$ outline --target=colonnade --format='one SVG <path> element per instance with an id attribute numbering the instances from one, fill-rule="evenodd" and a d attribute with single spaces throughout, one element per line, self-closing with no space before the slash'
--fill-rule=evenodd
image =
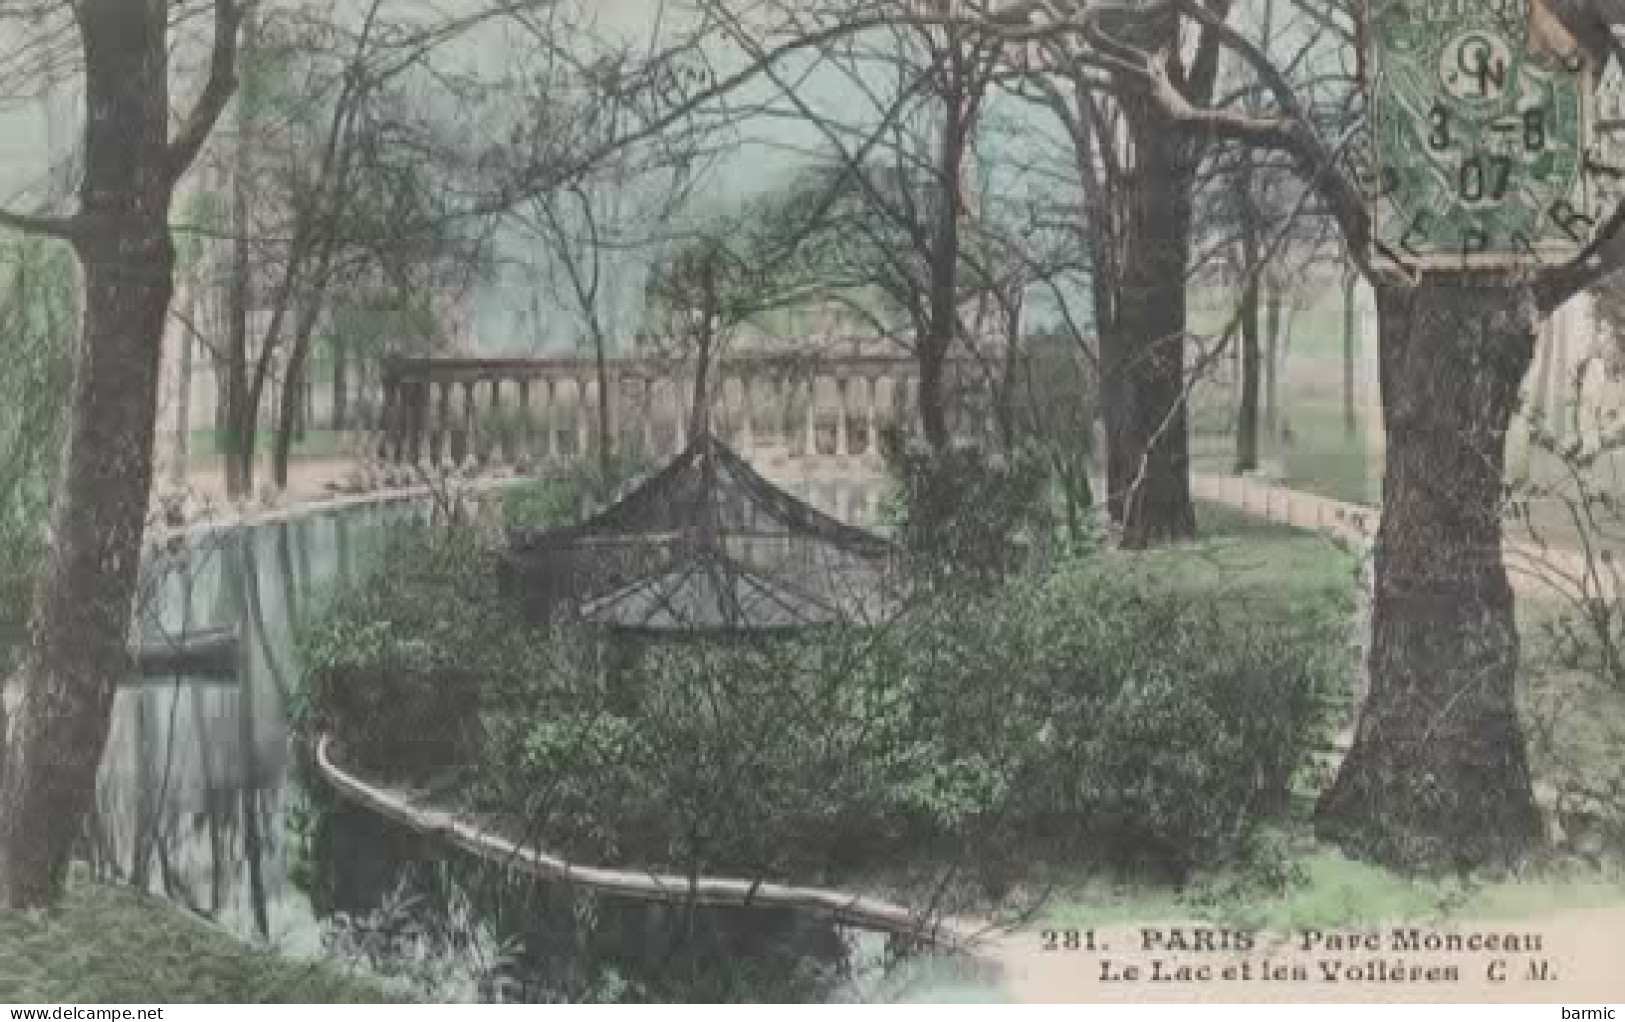
<path id="1" fill-rule="evenodd" d="M 530 466 L 574 460 L 597 448 L 605 417 L 600 389 L 609 386 L 608 428 L 620 450 L 630 445 L 655 458 L 673 455 L 688 445 L 698 389 L 692 367 L 656 358 L 611 358 L 601 377 L 596 361 L 587 355 L 525 359 L 403 359 L 386 366 L 377 454 L 392 463 L 479 467 L 498 464 Z M 814 360 L 783 355 L 741 354 L 724 359 L 706 372 L 708 428 L 741 451 L 780 450 L 793 457 L 878 458 L 876 435 L 891 422 L 910 422 L 918 391 L 918 370 L 913 359 L 879 355 Z"/>

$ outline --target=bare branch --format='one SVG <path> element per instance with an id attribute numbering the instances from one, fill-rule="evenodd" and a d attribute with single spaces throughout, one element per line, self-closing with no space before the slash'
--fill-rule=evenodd
<path id="1" fill-rule="evenodd" d="M 190 167 L 223 111 L 237 85 L 238 35 L 244 13 L 244 0 L 214 0 L 214 37 L 208 76 L 204 89 L 170 145 L 169 156 L 169 181 L 172 186 Z"/>

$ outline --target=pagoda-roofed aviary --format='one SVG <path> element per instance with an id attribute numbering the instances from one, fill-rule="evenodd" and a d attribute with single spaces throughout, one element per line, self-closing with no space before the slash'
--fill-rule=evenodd
<path id="1" fill-rule="evenodd" d="M 675 459 L 610 505 L 579 524 L 556 528 L 510 527 L 503 557 L 506 574 L 537 619 L 562 614 L 619 631 L 672 636 L 786 632 L 811 627 L 871 620 L 880 613 L 889 567 L 895 562 L 897 546 L 877 533 L 839 521 L 771 483 L 713 434 L 702 432 Z"/>

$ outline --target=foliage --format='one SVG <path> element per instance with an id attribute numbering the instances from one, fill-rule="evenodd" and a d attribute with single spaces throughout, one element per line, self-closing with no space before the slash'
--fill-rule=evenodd
<path id="1" fill-rule="evenodd" d="M 1025 547 L 1047 540 L 1053 530 L 1047 507 L 1049 472 L 1041 453 L 1024 446 L 1007 456 L 960 444 L 939 452 L 909 439 L 895 427 L 881 431 L 881 449 L 897 490 L 891 513 L 897 516 L 898 534 L 922 578 L 936 583 L 985 589 L 1019 568 Z"/>
<path id="2" fill-rule="evenodd" d="M 389 771 L 410 771 L 465 763 L 479 738 L 478 717 L 480 694 L 529 675 L 539 647 L 498 591 L 496 564 L 468 529 L 435 529 L 414 525 L 393 527 L 380 562 L 385 566 L 359 585 L 338 595 L 329 611 L 301 636 L 305 685 L 297 714 L 301 727 L 329 729 L 362 764 Z"/>
<path id="3" fill-rule="evenodd" d="M 81 881 L 72 883 L 62 904 L 50 912 L 37 914 L 0 910 L 0 999 L 13 1003 L 264 1003 L 375 1003 L 389 999 L 376 985 L 342 974 L 327 963 L 293 961 L 238 944 L 234 939 L 182 914 L 174 907 L 125 888 L 104 887 Z"/>
<path id="4" fill-rule="evenodd" d="M 536 480 L 502 491 L 502 512 L 505 524 L 547 528 L 570 524 L 579 520 L 588 503 L 604 501 L 621 488 L 647 471 L 647 462 L 640 456 L 618 449 L 607 465 L 598 457 L 584 458 L 573 463 L 562 473 L 539 476 Z"/>
<path id="5" fill-rule="evenodd" d="M 1517 566 L 1545 584 L 1545 599 L 1525 612 L 1529 620 L 1523 708 L 1536 780 L 1550 791 L 1550 806 L 1564 850 L 1594 856 L 1604 850 L 1625 851 L 1625 757 L 1619 754 L 1625 734 L 1625 584 L 1620 568 L 1621 539 L 1625 536 L 1625 496 L 1620 495 L 1613 463 L 1625 449 L 1625 421 L 1617 409 L 1600 409 L 1592 422 L 1580 412 L 1591 400 L 1578 389 L 1584 366 L 1577 374 L 1571 422 L 1547 422 L 1537 417 L 1530 425 L 1530 447 L 1547 466 L 1538 478 L 1521 478 L 1509 486 L 1505 510 L 1513 528 L 1526 530 L 1533 541 Z"/>
<path id="6" fill-rule="evenodd" d="M 71 253 L 58 244 L 26 238 L 0 244 L 0 336 L 5 337 L 8 354 L 6 371 L 0 374 L 0 651 L 19 637 L 27 608 L 29 587 L 45 550 L 45 531 L 57 453 L 65 424 L 63 412 L 72 376 L 72 355 L 76 300 L 73 293 L 75 274 Z"/>
<path id="7" fill-rule="evenodd" d="M 1625 294 L 1621 293 L 1617 280 L 1608 279 L 1591 290 L 1594 312 L 1599 330 L 1608 343 L 1605 359 L 1605 363 L 1610 377 L 1616 379 L 1625 374 Z"/>
<path id="8" fill-rule="evenodd" d="M 993 591 L 926 601 L 876 633 L 834 632 L 771 642 L 692 641 L 643 647 L 580 632 L 553 645 L 552 676 L 490 724 L 476 799 L 481 807 L 523 815 L 531 832 L 597 861 L 796 878 L 833 874 L 935 848 L 969 856 L 985 871 L 1048 852 L 1074 857 L 1080 847 L 1113 864 L 1176 873 L 1242 852 L 1260 823 L 1285 813 L 1292 776 L 1325 734 L 1324 706 L 1335 685 L 1343 621 L 1335 615 L 1256 617 L 1099 569 L 1099 564 L 1013 580 Z"/>

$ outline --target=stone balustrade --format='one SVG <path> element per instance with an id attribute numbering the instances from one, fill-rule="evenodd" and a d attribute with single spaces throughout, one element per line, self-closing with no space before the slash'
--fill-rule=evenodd
<path id="1" fill-rule="evenodd" d="M 419 358 L 394 360 L 385 367 L 377 453 L 381 460 L 399 464 L 475 468 L 496 464 L 531 465 L 569 461 L 596 449 L 603 428 L 598 367 L 591 355 L 527 358 Z M 878 458 L 876 435 L 889 422 L 911 423 L 918 390 L 918 364 L 906 356 L 865 353 L 820 357 L 772 352 L 733 353 L 709 368 L 707 384 L 710 429 L 739 450 L 779 449 L 791 457 Z M 672 455 L 686 447 L 696 387 L 692 364 L 654 357 L 618 357 L 607 360 L 608 428 L 618 450 L 637 449 L 656 459 Z"/>

